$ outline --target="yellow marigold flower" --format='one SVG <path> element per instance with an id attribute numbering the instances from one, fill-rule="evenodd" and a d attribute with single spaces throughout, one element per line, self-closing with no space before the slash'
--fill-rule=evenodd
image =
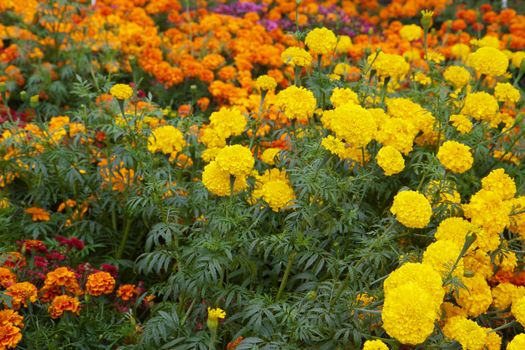
<path id="1" fill-rule="evenodd" d="M 521 286 L 517 286 L 513 284 L 508 282 L 504 282 L 499 284 L 493 288 L 491 292 L 493 299 L 493 306 L 500 310 L 504 310 L 511 306 L 514 301 L 519 299 L 525 295 L 525 287 Z"/>
<path id="2" fill-rule="evenodd" d="M 519 70 L 521 65 L 525 59 L 525 51 L 520 51 L 512 53 L 511 59 L 512 65 Z"/>
<path id="3" fill-rule="evenodd" d="M 110 90 L 110 94 L 114 97 L 119 100 L 126 100 L 132 97 L 133 93 L 133 89 L 127 84 L 115 84 Z"/>
<path id="4" fill-rule="evenodd" d="M 455 242 L 446 240 L 438 240 L 428 246 L 423 254 L 423 258 L 422 263 L 430 265 L 435 271 L 439 272 L 442 278 L 445 279 L 450 273 L 460 254 L 462 247 L 458 246 Z M 453 272 L 453 276 L 462 277 L 464 272 L 463 261 L 461 258 Z"/>
<path id="5" fill-rule="evenodd" d="M 337 38 L 335 34 L 330 30 L 326 28 L 315 28 L 308 33 L 305 39 L 305 44 L 309 47 L 310 51 L 316 54 L 328 54 L 333 52 L 337 44 Z"/>
<path id="6" fill-rule="evenodd" d="M 440 162 L 446 169 L 450 170 L 455 173 L 463 173 L 471 168 L 474 160 L 472 156 L 470 147 L 458 142 L 449 140 L 443 143 L 439 149 L 437 157 Z"/>
<path id="7" fill-rule="evenodd" d="M 234 145 L 230 146 L 227 146 L 220 150 L 216 156 L 215 160 L 220 168 L 224 171 L 231 175 L 238 177 L 243 177 L 249 175 L 254 165 L 254 159 L 251 151 L 247 147 L 240 145 Z"/>
<path id="8" fill-rule="evenodd" d="M 400 172 L 404 169 L 405 165 L 404 159 L 400 152 L 391 146 L 383 146 L 378 152 L 376 158 L 377 163 L 385 173 L 385 175 L 390 176 L 396 174 Z"/>
<path id="9" fill-rule="evenodd" d="M 22 340 L 22 336 L 21 329 L 10 322 L 2 322 L 0 325 L 0 346 L 2 346 L 2 349 L 13 349 L 17 347 L 18 343 Z"/>
<path id="10" fill-rule="evenodd" d="M 478 274 L 482 276 L 487 279 L 493 276 L 493 265 L 490 256 L 484 250 L 480 249 L 470 250 L 463 258 L 464 262 L 464 269 L 469 272 Z"/>
<path id="11" fill-rule="evenodd" d="M 476 274 L 472 277 L 463 277 L 462 282 L 466 288 L 459 288 L 458 292 L 455 296 L 457 304 L 466 310 L 469 316 L 476 317 L 487 311 L 492 302 L 492 297 L 491 290 L 483 276 L 479 274 Z"/>
<path id="12" fill-rule="evenodd" d="M 462 248 L 465 242 L 467 234 L 473 233 L 473 225 L 468 221 L 462 218 L 458 217 L 451 217 L 443 220 L 439 225 L 434 236 L 438 240 L 442 240 L 451 241 L 455 243 L 458 247 Z"/>
<path id="13" fill-rule="evenodd" d="M 429 77 L 425 74 L 421 72 L 417 72 L 414 76 L 414 81 L 424 86 L 430 85 L 432 81 L 430 77 Z"/>
<path id="14" fill-rule="evenodd" d="M 386 296 L 394 289 L 408 282 L 412 282 L 424 290 L 434 299 L 436 307 L 440 305 L 446 292 L 442 287 L 442 280 L 440 274 L 430 266 L 425 264 L 408 262 L 404 264 L 390 274 L 388 278 L 384 282 L 384 292 Z"/>
<path id="15" fill-rule="evenodd" d="M 512 340 L 512 341 L 507 344 L 506 350 L 520 350 L 525 349 L 525 334 L 523 333 L 519 334 L 517 334 Z"/>
<path id="16" fill-rule="evenodd" d="M 425 57 L 427 60 L 438 64 L 444 61 L 445 59 L 445 58 L 441 53 L 434 51 L 428 51 L 427 55 Z"/>
<path id="17" fill-rule="evenodd" d="M 317 102 L 312 92 L 305 88 L 292 85 L 292 86 L 280 91 L 276 96 L 275 105 L 282 110 L 287 118 L 292 120 L 296 119 L 300 121 L 305 121 L 312 116 L 317 106 Z"/>
<path id="18" fill-rule="evenodd" d="M 474 225 L 480 227 L 490 235 L 499 235 L 510 223 L 509 215 L 510 213 L 511 207 L 504 202 L 503 199 L 499 193 L 483 189 L 481 189 L 470 198 L 470 203 L 463 205 L 464 214 L 466 218 L 469 218 Z M 478 245 L 479 243 L 479 236 L 478 238 Z"/>
<path id="19" fill-rule="evenodd" d="M 171 125 L 166 125 L 154 129 L 150 136 L 148 138 L 148 143 L 147 147 L 149 151 L 153 153 L 158 152 L 168 155 L 175 155 L 179 152 L 184 148 L 186 143 L 183 135 L 181 131 L 175 127 Z"/>
<path id="20" fill-rule="evenodd" d="M 495 48 L 491 47 L 481 47 L 469 56 L 467 64 L 474 69 L 478 74 L 483 74 L 489 76 L 499 76 L 503 75 L 506 71 L 509 64 L 509 60 L 505 54 L 499 50 Z"/>
<path id="21" fill-rule="evenodd" d="M 335 65 L 333 73 L 338 76 L 347 76 L 351 71 L 351 67 L 349 64 L 342 62 L 340 63 L 338 63 Z"/>
<path id="22" fill-rule="evenodd" d="M 4 267 L 0 267 L 0 286 L 3 288 L 7 288 L 17 282 L 17 276 L 9 269 Z"/>
<path id="23" fill-rule="evenodd" d="M 224 319 L 226 316 L 226 312 L 220 308 L 212 308 L 208 307 L 208 310 L 207 325 L 209 329 L 216 330 L 218 326 L 218 323 L 219 319 Z"/>
<path id="24" fill-rule="evenodd" d="M 375 70 L 378 77 L 383 79 L 387 78 L 391 78 L 394 80 L 400 80 L 409 72 L 410 66 L 405 60 L 402 56 L 394 54 L 387 54 L 383 52 L 379 52 L 378 54 L 372 53 L 367 59 L 368 64 L 372 65 L 371 69 Z"/>
<path id="25" fill-rule="evenodd" d="M 278 155 L 282 150 L 279 148 L 268 148 L 262 153 L 261 157 L 261 161 L 262 161 L 267 164 L 271 165 L 275 165 L 275 160 Z"/>
<path id="26" fill-rule="evenodd" d="M 219 135 L 219 130 L 212 127 L 206 127 L 202 132 L 200 139 L 201 142 L 209 148 L 222 148 L 226 146 L 226 138 L 230 136 L 224 137 L 223 135 Z M 231 135 L 230 129 L 228 132 L 225 128 L 220 130 L 220 134 L 227 134 Z"/>
<path id="27" fill-rule="evenodd" d="M 364 344 L 362 350 L 388 350 L 388 348 L 386 344 L 380 340 L 367 340 Z"/>
<path id="28" fill-rule="evenodd" d="M 491 95 L 485 92 L 475 92 L 467 95 L 461 114 L 467 115 L 472 117 L 475 119 L 489 122 L 496 117 L 499 109 L 499 106 L 496 99 Z"/>
<path id="29" fill-rule="evenodd" d="M 261 91 L 272 91 L 276 88 L 277 84 L 277 83 L 273 77 L 266 75 L 262 75 L 257 78 L 256 83 L 257 88 Z"/>
<path id="30" fill-rule="evenodd" d="M 364 108 L 354 103 L 348 103 L 336 108 L 330 122 L 331 129 L 339 139 L 343 140 L 347 143 L 356 148 L 366 146 L 373 138 L 377 129 L 373 116 Z"/>
<path id="31" fill-rule="evenodd" d="M 419 130 L 414 125 L 412 121 L 401 118 L 389 118 L 383 122 L 385 123 L 379 125 L 379 130 L 376 137 L 379 142 L 384 146 L 392 146 L 405 155 L 407 155 L 413 148 L 414 140 Z"/>
<path id="32" fill-rule="evenodd" d="M 469 118 L 461 114 L 454 114 L 450 116 L 449 121 L 456 129 L 460 134 L 465 134 L 469 133 L 472 129 L 473 124 L 472 123 Z"/>
<path id="33" fill-rule="evenodd" d="M 93 296 L 99 296 L 105 294 L 109 294 L 113 292 L 115 285 L 115 279 L 108 272 L 103 271 L 97 272 L 89 275 L 87 279 L 86 286 L 87 293 Z"/>
<path id="34" fill-rule="evenodd" d="M 212 161 L 212 162 L 205 166 L 202 175 L 202 181 L 207 190 L 214 194 L 218 196 L 229 196 L 231 191 L 231 177 L 229 173 L 225 171 L 218 165 L 216 161 Z M 248 185 L 245 176 L 241 177 L 234 177 L 233 189 L 233 193 L 239 192 L 247 188 Z"/>
<path id="35" fill-rule="evenodd" d="M 347 103 L 352 103 L 359 104 L 358 95 L 354 91 L 349 88 L 341 88 L 337 87 L 333 89 L 330 99 L 331 102 L 334 107 L 338 107 L 343 105 Z"/>
<path id="36" fill-rule="evenodd" d="M 346 35 L 342 35 L 338 36 L 338 39 L 336 47 L 336 52 L 339 53 L 347 53 L 350 49 L 352 46 L 352 41 L 350 37 Z"/>
<path id="37" fill-rule="evenodd" d="M 465 44 L 459 43 L 454 45 L 453 45 L 451 49 L 451 53 L 454 58 L 459 59 L 462 61 L 466 61 L 471 51 L 469 46 Z"/>
<path id="38" fill-rule="evenodd" d="M 499 49 L 500 45 L 500 41 L 497 37 L 491 36 L 485 36 L 481 39 L 479 40 L 473 39 L 475 40 L 471 40 L 472 45 L 480 47 L 492 47 L 498 49 Z"/>
<path id="39" fill-rule="evenodd" d="M 21 307 L 28 307 L 28 303 L 34 303 L 37 299 L 37 289 L 32 283 L 26 282 L 21 282 L 13 284 L 6 289 L 5 294 L 11 297 L 12 308 L 17 311 Z"/>
<path id="40" fill-rule="evenodd" d="M 448 66 L 443 73 L 444 79 L 449 83 L 456 89 L 460 89 L 467 85 L 470 81 L 472 77 L 469 71 L 463 67 L 459 66 Z"/>
<path id="41" fill-rule="evenodd" d="M 481 180 L 482 188 L 483 189 L 494 192 L 499 194 L 503 200 L 508 200 L 513 198 L 516 193 L 516 185 L 514 180 L 507 174 L 503 168 L 499 168 L 492 171 L 485 177 Z"/>
<path id="42" fill-rule="evenodd" d="M 213 112 L 210 116 L 210 125 L 215 131 L 220 138 L 224 140 L 231 136 L 239 135 L 245 130 L 247 123 L 247 119 L 238 109 L 234 108 L 223 108 L 216 112 Z"/>
<path id="43" fill-rule="evenodd" d="M 520 91 L 514 87 L 509 83 L 497 83 L 494 91 L 494 95 L 497 100 L 505 103 L 512 104 L 516 103 L 520 100 L 521 96 Z"/>
<path id="44" fill-rule="evenodd" d="M 408 190 L 400 192 L 395 196 L 390 212 L 395 215 L 397 220 L 405 226 L 411 228 L 423 228 L 427 226 L 432 215 L 432 209 L 430 203 L 424 195 L 415 191 Z"/>
<path id="45" fill-rule="evenodd" d="M 42 208 L 36 207 L 30 207 L 25 210 L 26 213 L 32 216 L 32 221 L 48 221 L 50 220 L 50 216 L 49 212 Z"/>
<path id="46" fill-rule="evenodd" d="M 525 296 L 524 296 L 517 299 L 512 303 L 511 311 L 513 315 L 519 323 L 523 326 L 525 326 Z"/>
<path id="47" fill-rule="evenodd" d="M 424 342 L 429 335 L 433 333 L 434 329 L 434 324 L 438 316 L 438 305 L 433 297 L 425 290 L 414 282 L 407 282 L 393 289 L 386 294 L 382 311 L 382 315 L 383 327 L 388 334 L 403 344 L 416 345 Z"/>
<path id="48" fill-rule="evenodd" d="M 260 199 L 264 200 L 270 207 L 275 212 L 285 209 L 295 200 L 295 194 L 291 185 L 284 171 L 279 171 L 279 169 L 269 169 L 261 176 L 256 176 L 256 181 L 254 190 L 252 194 L 252 199 L 254 202 Z"/>
<path id="49" fill-rule="evenodd" d="M 79 300 L 75 297 L 71 297 L 67 295 L 61 295 L 54 298 L 52 302 L 48 307 L 48 311 L 51 317 L 55 319 L 61 317 L 66 310 L 74 314 L 79 315 L 80 311 L 80 304 Z"/>
<path id="50" fill-rule="evenodd" d="M 284 63 L 293 67 L 297 66 L 298 67 L 307 67 L 311 65 L 312 59 L 311 55 L 305 50 L 301 48 L 297 47 L 291 47 L 284 50 L 281 55 L 281 58 Z"/>
<path id="51" fill-rule="evenodd" d="M 413 41 L 417 40 L 421 38 L 423 34 L 423 30 L 420 26 L 413 24 L 409 24 L 411 25 L 403 25 L 400 30 L 399 33 L 401 37 L 405 40 L 409 41 Z"/>
<path id="52" fill-rule="evenodd" d="M 457 316 L 449 319 L 443 329 L 443 333 L 449 338 L 455 340 L 460 343 L 464 350 L 483 350 L 487 339 L 487 333 L 485 329 L 480 326 L 475 322 L 461 316 Z"/>

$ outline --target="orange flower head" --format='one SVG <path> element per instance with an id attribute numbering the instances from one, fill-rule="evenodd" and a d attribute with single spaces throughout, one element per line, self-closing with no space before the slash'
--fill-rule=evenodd
<path id="1" fill-rule="evenodd" d="M 21 328 L 25 327 L 23 322 L 24 318 L 16 311 L 10 309 L 0 310 L 0 324 L 3 324 L 7 322 L 12 324 L 16 327 Z"/>
<path id="2" fill-rule="evenodd" d="M 60 267 L 46 274 L 46 278 L 44 282 L 44 286 L 43 290 L 44 292 L 52 290 L 57 287 L 65 287 L 67 291 L 76 294 L 81 294 L 81 290 L 78 281 L 74 272 L 65 267 Z"/>
<path id="3" fill-rule="evenodd" d="M 61 295 L 54 298 L 52 302 L 48 308 L 48 311 L 51 317 L 55 319 L 62 316 L 65 311 L 69 311 L 79 316 L 80 310 L 80 304 L 79 300 L 75 297 L 71 297 L 67 295 Z"/>
<path id="4" fill-rule="evenodd" d="M 133 284 L 127 284 L 120 286 L 117 291 L 117 296 L 124 301 L 128 301 L 132 299 L 137 296 L 138 296 L 139 292 L 137 286 Z"/>
<path id="5" fill-rule="evenodd" d="M 27 308 L 28 303 L 32 303 L 36 301 L 37 297 L 37 289 L 32 283 L 28 282 L 19 282 L 21 283 L 16 283 L 7 288 L 5 294 L 11 297 L 11 302 L 14 310 L 19 310 L 22 306 Z"/>
<path id="6" fill-rule="evenodd" d="M 32 221 L 48 221 L 50 220 L 50 216 L 49 212 L 42 208 L 36 207 L 30 207 L 25 210 L 26 213 L 32 216 Z"/>
<path id="7" fill-rule="evenodd" d="M 113 292 L 115 285 L 115 279 L 107 272 L 102 271 L 98 272 L 89 275 L 87 280 L 86 287 L 88 293 L 93 296 L 99 296 L 105 294 L 109 294 Z"/>
<path id="8" fill-rule="evenodd" d="M 15 348 L 22 338 L 22 336 L 20 328 L 15 326 L 10 322 L 2 322 L 0 325 L 0 349 L 10 349 Z"/>

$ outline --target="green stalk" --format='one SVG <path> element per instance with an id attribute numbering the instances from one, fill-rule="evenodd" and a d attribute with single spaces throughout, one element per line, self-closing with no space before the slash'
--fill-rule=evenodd
<path id="1" fill-rule="evenodd" d="M 275 299 L 276 301 L 280 299 L 284 291 L 288 279 L 296 256 L 296 252 L 292 251 L 289 257 L 285 272 L 284 273 L 278 292 Z"/>
<path id="2" fill-rule="evenodd" d="M 124 232 L 121 240 L 116 254 L 116 258 L 117 260 L 121 259 L 128 239 L 132 222 L 126 214 L 125 217 L 125 223 Z"/>

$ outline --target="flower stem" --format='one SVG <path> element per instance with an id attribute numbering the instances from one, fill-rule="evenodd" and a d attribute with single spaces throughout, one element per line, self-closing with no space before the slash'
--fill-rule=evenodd
<path id="1" fill-rule="evenodd" d="M 280 299 L 284 291 L 288 279 L 296 256 L 296 252 L 292 251 L 289 257 L 285 272 L 284 273 L 278 292 L 275 299 L 276 301 Z"/>

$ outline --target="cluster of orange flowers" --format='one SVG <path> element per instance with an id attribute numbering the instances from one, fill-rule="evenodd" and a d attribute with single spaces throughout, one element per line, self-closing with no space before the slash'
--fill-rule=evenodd
<path id="1" fill-rule="evenodd" d="M 52 318 L 59 318 L 67 312 L 74 315 L 80 315 L 82 304 L 89 303 L 87 296 L 97 297 L 115 295 L 114 303 L 117 310 L 123 311 L 143 293 L 144 289 L 134 284 L 122 284 L 117 289 L 116 270 L 109 265 L 102 265 L 106 270 L 93 270 L 88 264 L 80 265 L 75 269 L 65 266 L 57 267 L 44 273 L 53 260 L 63 261 L 67 258 L 56 251 L 49 251 L 46 245 L 42 241 L 34 240 L 26 240 L 20 243 L 20 251 L 5 253 L 0 256 L 0 288 L 8 299 L 4 304 L 5 309 L 0 311 L 0 349 L 13 348 L 22 340 L 21 330 L 24 326 L 23 317 L 19 313 L 34 303 L 47 304 L 48 315 Z M 76 238 L 67 239 L 61 236 L 58 241 L 63 245 L 70 245 L 82 249 L 84 244 Z M 18 276 L 25 276 L 31 280 L 20 281 Z M 147 303 L 153 300 L 152 295 L 145 298 Z M 84 289 L 80 286 L 84 280 Z"/>
<path id="2" fill-rule="evenodd" d="M 102 69 L 110 73 L 121 72 L 128 73 L 139 68 L 167 88 L 190 81 L 207 84 L 209 96 L 194 100 L 197 107 L 207 109 L 210 96 L 218 105 L 239 105 L 254 110 L 258 107 L 253 95 L 256 76 L 266 73 L 284 88 L 288 83 L 286 77 L 293 77 L 293 69 L 283 64 L 281 54 L 286 47 L 300 45 L 290 32 L 296 28 L 283 29 L 282 19 L 295 22 L 296 0 L 264 1 L 242 1 L 247 11 L 232 16 L 208 6 L 205 1 L 198 2 L 195 7 L 186 7 L 179 1 L 153 1 L 143 0 L 127 1 L 99 0 L 94 7 L 81 7 L 78 11 L 71 5 L 56 8 L 45 15 L 54 15 L 54 22 L 39 16 L 42 6 L 28 4 L 32 11 L 16 7 L 15 3 L 0 8 L 0 12 L 10 10 L 25 14 L 27 21 L 39 19 L 50 32 L 68 34 L 67 39 L 58 43 L 51 38 L 40 38 L 27 30 L 16 26 L 0 26 L 0 36 L 5 39 L 34 41 L 34 49 L 27 53 L 15 43 L 0 49 L 0 62 L 7 64 L 5 73 L 0 76 L 0 81 L 13 82 L 23 87 L 26 79 L 17 66 L 12 64 L 16 58 L 32 61 L 46 59 L 41 53 L 55 46 L 67 51 L 80 47 L 90 47 L 94 54 L 111 52 L 92 62 L 95 69 Z M 360 18 L 370 24 L 367 31 L 353 33 L 352 43 L 342 53 L 354 59 L 362 58 L 368 49 L 381 48 L 384 52 L 400 54 L 424 66 L 422 38 L 409 38 L 401 33 L 402 23 L 391 18 L 414 17 L 422 8 L 433 9 L 438 14 L 451 2 L 442 0 L 425 1 L 415 0 L 406 1 L 396 0 L 381 8 L 376 0 L 344 1 L 340 8 L 331 1 L 304 0 L 297 6 L 298 23 L 302 25 L 320 23 L 332 13 L 340 13 L 339 17 Z M 428 43 L 432 57 L 454 58 L 463 57 L 468 53 L 463 45 L 477 39 L 478 33 L 485 32 L 486 37 L 499 39 L 495 44 L 501 49 L 519 50 L 525 48 L 525 18 L 510 8 L 497 13 L 487 3 L 478 10 L 458 8 L 455 19 L 443 22 L 440 29 L 429 34 Z M 59 79 L 52 65 L 45 62 L 43 67 L 49 71 L 52 80 Z M 161 14 L 165 16 L 165 24 L 157 19 Z M 355 67 L 347 67 L 349 72 L 359 72 Z M 181 112 L 192 110 L 185 106 Z"/>

